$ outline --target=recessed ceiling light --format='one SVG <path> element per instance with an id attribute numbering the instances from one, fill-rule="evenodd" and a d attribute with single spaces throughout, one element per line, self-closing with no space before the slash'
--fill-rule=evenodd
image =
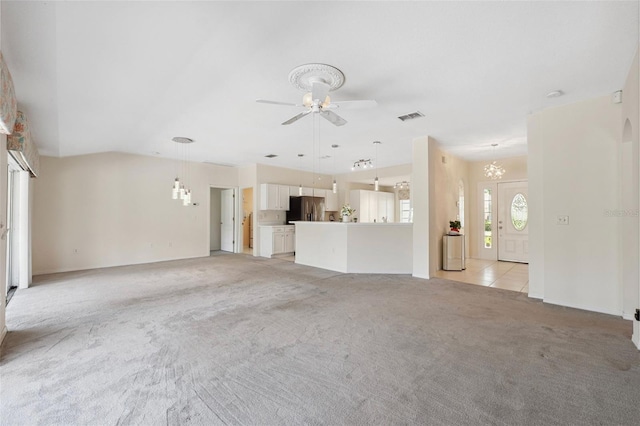
<path id="1" fill-rule="evenodd" d="M 331 147 L 333 148 L 337 148 L 340 146 L 337 144 L 332 144 Z"/>
<path id="2" fill-rule="evenodd" d="M 564 92 L 561 90 L 555 90 L 550 92 L 545 96 L 548 98 L 555 98 L 564 95 Z"/>

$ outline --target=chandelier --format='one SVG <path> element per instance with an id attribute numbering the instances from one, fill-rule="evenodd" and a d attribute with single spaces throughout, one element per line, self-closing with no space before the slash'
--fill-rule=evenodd
<path id="1" fill-rule="evenodd" d="M 484 166 L 484 176 L 493 180 L 501 179 L 504 174 L 505 174 L 506 170 L 499 164 L 495 160 L 490 163 Z M 491 144 L 494 153 L 495 147 L 499 144 Z"/>
<path id="2" fill-rule="evenodd" d="M 401 181 L 403 182 L 398 182 L 394 185 L 394 189 L 409 189 L 409 182 L 405 181 Z"/>
<path id="3" fill-rule="evenodd" d="M 365 159 L 361 159 L 353 163 L 353 165 L 351 169 L 353 171 L 357 169 L 364 169 L 371 168 L 373 167 L 373 163 L 370 159 L 364 160 Z"/>

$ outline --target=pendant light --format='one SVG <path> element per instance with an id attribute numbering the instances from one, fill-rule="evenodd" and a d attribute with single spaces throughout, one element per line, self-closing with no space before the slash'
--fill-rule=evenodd
<path id="1" fill-rule="evenodd" d="M 375 141 L 373 142 L 376 147 L 376 160 L 375 164 L 376 170 L 376 176 L 374 180 L 374 191 L 379 191 L 379 187 L 378 170 L 378 145 L 382 143 L 379 141 Z"/>
<path id="2" fill-rule="evenodd" d="M 175 137 L 171 140 L 181 145 L 181 164 L 183 180 L 182 182 L 178 176 L 176 176 L 172 189 L 172 199 L 176 200 L 181 199 L 183 206 L 187 206 L 191 205 L 191 190 L 184 186 L 187 180 L 188 156 L 188 144 L 194 143 L 194 140 L 186 137 Z"/>
<path id="3" fill-rule="evenodd" d="M 172 190 L 172 199 L 176 200 L 179 196 L 180 182 L 178 177 L 176 177 L 174 183 Z"/>
<path id="4" fill-rule="evenodd" d="M 301 180 L 299 181 L 301 182 L 298 189 L 298 196 L 302 196 L 303 195 L 302 178 L 303 180 L 302 173 L 302 159 L 304 156 L 304 154 L 300 154 L 302 153 L 298 154 L 298 158 L 300 159 Z"/>
<path id="5" fill-rule="evenodd" d="M 334 155 L 334 176 L 332 184 L 332 191 L 335 195 L 337 192 L 337 184 L 335 176 L 336 170 L 336 155 Z M 336 144 L 334 144 L 330 146 L 334 149 L 336 149 L 340 146 Z"/>

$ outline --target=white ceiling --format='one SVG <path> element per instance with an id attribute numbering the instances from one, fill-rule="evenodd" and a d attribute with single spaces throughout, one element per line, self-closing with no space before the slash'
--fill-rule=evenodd
<path id="1" fill-rule="evenodd" d="M 411 140 L 427 135 L 434 137 L 450 152 L 473 161 L 492 157 L 490 144 L 499 143 L 495 157 L 526 155 L 526 116 L 530 112 L 614 92 L 622 87 L 638 42 L 638 1 L 618 2 L 339 2 L 328 1 L 262 2 L 24 2 L 2 1 L 2 49 L 13 76 L 20 107 L 28 115 L 41 155 L 65 156 L 116 150 L 133 153 L 182 158 L 180 147 L 170 141 L 174 135 L 196 139 L 188 154 L 191 160 L 237 165 L 260 163 L 328 172 L 347 172 L 355 159 L 375 157 L 374 140 L 380 140 L 378 167 L 411 163 Z M 257 98 L 299 103 L 303 94 L 288 83 L 288 73 L 293 67 L 310 62 L 328 63 L 345 72 L 345 86 L 331 94 L 333 100 L 374 99 L 379 103 L 376 109 L 338 111 L 349 123 L 341 128 L 319 119 L 319 142 L 314 154 L 311 116 L 285 127 L 279 124 L 299 112 L 296 108 L 255 103 Z M 395 117 L 418 110 L 427 117 L 403 123 Z M 558 88 L 567 95 L 549 100 L 545 95 Z M 336 157 L 311 163 L 311 159 L 336 153 Z M 280 155 L 271 161 L 263 156 L 271 153 Z M 341 145 L 331 153 L 330 144 Z M 301 162 L 296 154 L 308 154 Z"/>

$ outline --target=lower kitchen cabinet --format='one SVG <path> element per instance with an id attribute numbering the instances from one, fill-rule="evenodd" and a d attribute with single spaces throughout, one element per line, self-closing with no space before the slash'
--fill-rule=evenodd
<path id="1" fill-rule="evenodd" d="M 271 257 L 274 255 L 290 253 L 295 252 L 295 225 L 282 225 L 280 226 L 260 226 L 260 256 L 265 257 Z"/>

